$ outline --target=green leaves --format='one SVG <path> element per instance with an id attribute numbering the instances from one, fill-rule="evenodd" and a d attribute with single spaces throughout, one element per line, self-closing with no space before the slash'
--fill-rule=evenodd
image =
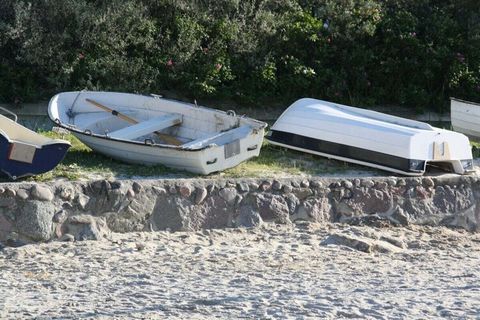
<path id="1" fill-rule="evenodd" d="M 46 99 L 56 92 L 77 89 L 87 89 L 144 92 L 174 91 L 188 98 L 210 97 L 220 99 L 234 99 L 244 103 L 261 105 L 266 101 L 288 102 L 303 96 L 309 96 L 362 105 L 377 104 L 401 104 L 420 109 L 435 107 L 440 109 L 449 96 L 475 100 L 480 100 L 480 8 L 474 0 L 339 0 L 206 0 L 198 1 L 176 0 L 113 0 L 108 2 L 97 0 L 26 0 L 12 1 L 0 0 L 0 101 Z"/>

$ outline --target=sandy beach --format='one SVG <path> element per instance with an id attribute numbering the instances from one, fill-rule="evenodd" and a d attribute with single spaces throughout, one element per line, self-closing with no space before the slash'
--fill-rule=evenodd
<path id="1" fill-rule="evenodd" d="M 480 278 L 480 234 L 437 227 L 380 228 L 327 224 L 302 223 L 293 225 L 268 224 L 252 229 L 207 230 L 196 232 L 159 232 L 115 234 L 102 241 L 58 242 L 28 245 L 16 248 L 7 247 L 0 251 L 0 318 L 71 319 L 83 318 L 102 319 L 208 319 L 216 318 L 301 319 L 328 319 L 351 318 L 382 319 L 480 318 Z"/>

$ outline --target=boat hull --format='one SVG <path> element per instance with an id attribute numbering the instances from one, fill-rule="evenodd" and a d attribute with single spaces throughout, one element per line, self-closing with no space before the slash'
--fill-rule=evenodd
<path id="1" fill-rule="evenodd" d="M 272 127 L 267 139 L 270 143 L 281 146 L 322 156 L 372 167 L 409 176 L 419 176 L 425 172 L 427 165 L 432 165 L 462 174 L 470 172 L 473 168 L 472 156 L 468 138 L 461 134 L 432 127 L 428 124 L 375 112 L 313 99 L 300 99 L 286 110 Z"/>
<path id="2" fill-rule="evenodd" d="M 0 134 L 0 153 L 2 156 L 0 160 L 0 170 L 2 174 L 13 180 L 24 177 L 41 174 L 49 171 L 55 168 L 64 158 L 71 144 L 66 141 L 50 139 L 52 141 L 42 145 L 34 145 L 33 140 L 39 135 L 33 132 L 28 135 L 25 134 L 22 141 L 12 140 L 4 134 Z M 22 130 L 28 130 L 15 123 L 17 131 Z M 20 149 L 20 151 L 13 151 Z M 48 139 L 43 137 L 41 138 Z"/>
<path id="3" fill-rule="evenodd" d="M 94 136 L 78 132 L 72 132 L 78 139 L 93 150 L 106 156 L 128 163 L 146 165 L 150 166 L 157 165 L 163 165 L 177 169 L 205 175 L 237 166 L 239 164 L 251 158 L 259 155 L 264 133 L 262 130 L 257 133 L 251 135 L 247 138 L 238 141 L 241 152 L 238 154 L 230 157 L 226 156 L 225 146 L 213 146 L 200 150 L 186 150 L 171 148 L 165 148 L 157 145 L 141 144 Z"/>
<path id="4" fill-rule="evenodd" d="M 343 144 L 326 141 L 279 131 L 272 130 L 267 140 L 272 144 L 299 151 L 313 154 L 328 158 L 357 164 L 371 167 L 400 174 L 412 176 L 420 176 L 424 174 L 426 162 L 421 160 L 403 158 L 365 149 L 358 148 Z M 416 164 L 412 168 L 412 163 Z"/>
<path id="5" fill-rule="evenodd" d="M 30 162 L 14 160 L 15 159 L 9 159 L 13 145 L 12 141 L 10 141 L 4 136 L 0 134 L 0 152 L 3 156 L 0 162 L 0 169 L 3 174 L 13 180 L 29 176 L 45 173 L 55 168 L 64 157 L 70 147 L 70 143 L 56 143 L 45 145 L 35 149 L 33 157 Z"/>
<path id="6" fill-rule="evenodd" d="M 473 140 L 480 141 L 480 104 L 475 103 L 457 99 L 451 97 L 451 122 L 453 130 L 462 133 L 466 135 Z"/>

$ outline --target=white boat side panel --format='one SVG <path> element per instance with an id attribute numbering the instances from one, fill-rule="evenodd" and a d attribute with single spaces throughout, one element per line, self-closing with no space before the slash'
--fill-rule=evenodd
<path id="1" fill-rule="evenodd" d="M 327 126 L 322 126 L 321 122 L 318 126 L 323 128 L 320 132 L 318 128 L 298 125 L 292 125 L 288 122 L 275 126 L 275 130 L 286 132 L 289 132 L 316 139 L 346 145 L 350 145 L 364 149 L 371 149 L 379 152 L 391 154 L 397 156 L 405 157 L 409 153 L 410 147 L 410 139 L 402 139 L 399 137 L 394 145 L 386 136 L 384 140 L 377 141 L 372 137 L 380 137 L 379 133 L 374 131 L 363 130 L 368 132 L 360 132 L 361 130 L 357 130 L 357 132 L 350 132 L 351 127 L 342 129 L 341 127 L 331 128 Z"/>
<path id="2" fill-rule="evenodd" d="M 462 128 L 454 127 L 453 129 L 456 131 L 464 134 L 471 138 L 471 139 L 476 141 L 480 141 L 480 133 L 475 129 L 471 129 L 463 127 Z"/>
<path id="3" fill-rule="evenodd" d="M 477 122 L 480 118 L 466 116 L 464 117 L 452 117 L 451 120 L 453 125 L 462 128 L 468 128 L 472 130 L 476 128 L 478 132 L 479 122 Z"/>
<path id="4" fill-rule="evenodd" d="M 479 118 L 480 118 L 480 108 L 479 104 L 469 103 L 465 101 L 460 101 L 452 99 L 451 102 L 451 111 L 452 115 L 454 114 L 461 113 L 468 117 Z M 464 116 L 460 117 L 464 119 Z"/>
<path id="5" fill-rule="evenodd" d="M 466 101 L 462 101 L 455 99 L 451 99 L 451 123 L 454 130 L 465 134 L 479 141 L 480 137 L 480 105 L 476 103 Z"/>
<path id="6" fill-rule="evenodd" d="M 454 130 L 459 132 L 472 134 L 476 136 L 480 136 L 480 125 L 479 127 L 480 122 L 476 122 L 469 120 L 460 119 L 456 119 L 452 118 L 452 126 Z M 476 119 L 480 121 L 480 118 Z"/>
<path id="7" fill-rule="evenodd" d="M 196 173 L 206 174 L 227 169 L 235 166 L 248 159 L 259 155 L 260 150 L 263 137 L 263 130 L 239 141 L 241 151 L 238 155 L 225 159 L 224 146 L 214 146 L 204 149 L 196 151 L 177 150 L 173 149 L 161 148 L 154 146 L 127 143 L 116 140 L 102 139 L 97 137 L 74 133 L 81 141 L 91 148 L 103 154 L 122 161 L 139 164 L 150 165 L 162 164 L 171 167 L 185 170 Z"/>
<path id="8" fill-rule="evenodd" d="M 399 126 L 425 130 L 433 130 L 433 127 L 426 123 L 418 121 L 407 119 L 370 110 L 353 107 L 349 106 L 326 101 L 309 98 L 304 98 L 298 100 L 289 107 L 284 113 L 290 111 L 296 111 L 308 108 L 318 109 L 321 108 L 326 108 L 331 110 L 331 112 L 341 112 L 360 117 L 364 119 L 370 119 L 388 123 Z"/>
<path id="9" fill-rule="evenodd" d="M 318 139 L 356 147 L 392 155 L 409 159 L 433 159 L 433 142 L 441 143 L 447 142 L 450 148 L 450 152 L 453 158 L 458 159 L 467 159 L 472 158 L 469 142 L 467 137 L 458 133 L 445 130 L 419 132 L 413 136 L 407 137 L 399 135 L 390 134 L 376 130 L 345 128 L 341 131 L 341 126 L 334 127 L 333 129 L 327 125 L 323 126 L 322 132 L 315 128 L 287 125 L 279 125 L 277 130 L 288 132 L 298 132 L 302 131 L 302 135 Z M 332 131 L 328 131 L 329 127 Z"/>
<path id="10" fill-rule="evenodd" d="M 361 148 L 368 149 L 372 148 L 377 151 L 398 156 L 405 156 L 405 150 L 410 150 L 410 139 L 418 130 L 394 125 L 376 120 L 359 118 L 357 115 L 353 117 L 343 111 L 337 113 L 329 107 L 326 111 L 322 108 L 315 108 L 312 112 L 303 109 L 289 113 L 285 112 L 277 121 L 271 129 L 276 130 L 293 133 L 313 138 L 342 144 L 351 145 Z M 392 143 L 392 139 L 395 139 L 395 143 Z M 338 141 L 340 136 L 342 141 Z"/>
<path id="11" fill-rule="evenodd" d="M 307 108 L 295 111 L 289 114 L 289 117 L 284 117 L 287 118 L 294 117 L 302 119 L 306 121 L 313 122 L 320 120 L 331 122 L 334 124 L 340 124 L 343 126 L 349 126 L 373 128 L 387 132 L 391 132 L 395 134 L 412 135 L 419 131 L 420 129 L 413 128 L 380 121 L 381 120 L 367 118 L 332 108 L 325 108 L 322 106 L 319 108 Z"/>
<path id="12" fill-rule="evenodd" d="M 347 112 L 333 104 L 318 100 L 310 99 L 301 99 L 300 102 L 306 102 L 302 100 L 306 100 L 313 103 L 311 105 L 307 105 L 296 102 L 283 113 L 272 128 L 275 130 L 276 124 L 292 117 L 297 117 L 314 124 L 319 120 L 327 119 L 331 121 L 336 121 L 344 127 L 348 127 L 349 124 L 353 124 L 357 127 L 367 126 L 377 130 L 387 130 L 397 134 L 406 134 L 413 135 L 421 129 L 416 128 L 383 121 L 378 119 L 364 117 L 353 112 Z M 429 131 L 434 129 L 428 125 Z"/>

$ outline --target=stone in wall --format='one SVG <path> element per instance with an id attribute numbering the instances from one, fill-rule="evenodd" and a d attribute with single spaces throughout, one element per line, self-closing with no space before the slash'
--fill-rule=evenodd
<path id="1" fill-rule="evenodd" d="M 433 198 L 433 204 L 437 207 L 439 211 L 445 214 L 454 214 L 456 207 L 456 196 L 455 191 L 452 187 L 448 185 L 442 186 L 436 186 L 435 191 Z"/>
<path id="2" fill-rule="evenodd" d="M 263 221 L 271 222 L 284 223 L 290 223 L 290 213 L 288 205 L 286 200 L 281 195 L 277 195 L 269 193 L 251 193 L 244 199 L 244 204 L 250 206 L 259 213 Z"/>
<path id="3" fill-rule="evenodd" d="M 0 241 L 6 241 L 8 237 L 14 229 L 13 223 L 7 219 L 7 217 L 2 214 L 0 214 Z"/>
<path id="4" fill-rule="evenodd" d="M 228 227 L 232 226 L 232 222 L 234 218 L 235 211 L 234 204 L 234 200 L 226 200 L 222 197 L 214 194 L 208 197 L 204 202 L 198 209 L 194 211 L 196 217 L 199 223 L 196 224 L 192 224 L 192 227 L 196 229 L 205 228 L 221 228 Z"/>
<path id="5" fill-rule="evenodd" d="M 153 230 L 163 230 L 168 229 L 173 231 L 180 230 L 198 230 L 204 228 L 220 228 L 232 225 L 235 208 L 234 207 L 237 195 L 235 189 L 231 187 L 221 188 L 211 185 L 206 188 L 202 186 L 197 186 L 194 193 L 184 194 L 180 196 L 163 194 L 157 196 L 155 205 L 152 212 L 150 220 Z M 209 195 L 207 190 L 212 190 Z"/>
<path id="6" fill-rule="evenodd" d="M 197 205 L 202 203 L 205 199 L 208 194 L 207 189 L 204 187 L 197 187 L 196 190 L 195 196 L 195 200 L 194 200 Z"/>
<path id="7" fill-rule="evenodd" d="M 151 225 L 153 230 L 164 230 L 168 229 L 174 231 L 180 230 L 184 230 L 187 223 L 185 222 L 188 218 L 189 214 L 189 207 L 191 204 L 188 200 L 165 196 L 159 196 L 156 201 L 156 204 L 153 210 L 150 220 Z"/>
<path id="8" fill-rule="evenodd" d="M 263 224 L 263 220 L 258 211 L 253 208 L 253 207 L 249 205 L 245 205 L 240 208 L 239 213 L 235 220 L 235 226 L 240 227 L 244 227 L 248 228 L 255 227 L 259 226 Z"/>
<path id="9" fill-rule="evenodd" d="M 300 204 L 300 200 L 292 193 L 288 193 L 283 196 L 286 201 L 289 211 L 290 215 L 296 214 L 295 213 L 297 209 Z"/>
<path id="10" fill-rule="evenodd" d="M 75 215 L 68 217 L 65 223 L 63 228 L 64 232 L 60 238 L 67 234 L 72 236 L 75 240 L 79 241 L 88 240 L 101 240 L 109 237 L 110 231 L 108 227 L 104 217 L 96 217 L 89 215 Z"/>
<path id="11" fill-rule="evenodd" d="M 106 216 L 106 221 L 110 229 L 115 232 L 128 232 L 145 230 L 147 224 L 156 204 L 155 197 L 153 197 L 154 191 L 147 192 L 143 192 L 141 186 L 137 183 L 139 185 L 131 188 L 128 185 L 123 188 L 112 191 L 110 199 L 111 207 L 105 206 L 103 203 L 101 207 L 97 207 L 95 213 Z"/>
<path id="12" fill-rule="evenodd" d="M 302 220 L 316 222 L 333 222 L 335 218 L 329 199 L 326 197 L 313 198 L 313 197 L 302 202 L 295 213 L 289 217 L 293 221 Z"/>
<path id="13" fill-rule="evenodd" d="M 15 216 L 16 217 L 15 221 L 16 231 L 22 239 L 27 239 L 35 241 L 49 241 L 53 236 L 54 226 L 52 221 L 56 211 L 55 205 L 51 202 L 35 200 L 27 201 L 17 209 Z"/>
<path id="14" fill-rule="evenodd" d="M 366 213 L 385 212 L 390 208 L 392 196 L 384 189 L 380 190 L 372 188 L 354 188 L 353 191 L 353 197 L 345 199 L 344 202 L 348 204 L 352 207 L 362 212 Z"/>

